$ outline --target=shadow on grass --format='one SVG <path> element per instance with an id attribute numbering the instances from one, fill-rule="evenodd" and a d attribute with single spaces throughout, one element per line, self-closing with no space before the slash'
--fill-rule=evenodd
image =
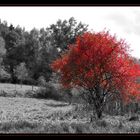
<path id="1" fill-rule="evenodd" d="M 62 107 L 69 106 L 69 104 L 49 104 L 45 103 L 45 105 L 52 107 Z"/>

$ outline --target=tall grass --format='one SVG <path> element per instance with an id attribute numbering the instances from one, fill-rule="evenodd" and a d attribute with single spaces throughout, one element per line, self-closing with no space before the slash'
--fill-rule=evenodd
<path id="1" fill-rule="evenodd" d="M 61 122 L 48 122 L 44 124 L 43 123 L 31 122 L 20 120 L 21 121 L 13 122 L 15 121 L 7 122 L 0 123 L 0 133 L 66 133 L 70 134 L 75 133 L 75 134 L 90 133 L 139 133 L 140 131 L 140 125 L 139 127 L 134 125 L 130 127 L 126 127 L 126 124 L 121 124 L 121 128 L 120 125 L 116 126 L 110 125 L 110 123 L 104 120 L 91 123 L 87 122 L 83 123 L 77 122 L 69 122 L 65 121 Z"/>

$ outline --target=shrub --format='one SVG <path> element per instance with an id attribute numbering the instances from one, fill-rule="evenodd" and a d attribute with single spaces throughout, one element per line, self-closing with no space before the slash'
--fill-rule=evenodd
<path id="1" fill-rule="evenodd" d="M 0 96 L 5 97 L 7 96 L 7 92 L 6 92 L 2 90 L 0 92 Z"/>
<path id="2" fill-rule="evenodd" d="M 73 130 L 74 133 L 89 133 L 93 132 L 93 126 L 92 128 L 91 124 L 87 123 L 71 123 L 70 125 Z"/>
<path id="3" fill-rule="evenodd" d="M 69 102 L 70 105 L 72 102 L 73 96 L 71 92 L 71 89 L 62 89 L 64 88 L 60 89 L 59 91 L 62 96 L 62 100 L 67 101 L 65 102 Z"/>
<path id="4" fill-rule="evenodd" d="M 57 90 L 53 85 L 48 84 L 44 87 L 40 87 L 36 92 L 36 93 L 35 97 L 38 98 L 45 98 L 57 100 L 61 100 L 62 96 L 59 94 Z"/>
<path id="5" fill-rule="evenodd" d="M 0 131 L 5 131 L 5 132 L 14 130 L 18 130 L 18 132 L 21 128 L 22 130 L 26 128 L 27 129 L 28 128 L 33 129 L 39 126 L 39 124 L 37 123 L 32 123 L 25 120 L 19 120 L 15 122 L 15 121 L 4 122 L 0 124 Z"/>
<path id="6" fill-rule="evenodd" d="M 107 122 L 104 120 L 98 120 L 97 122 L 96 120 L 96 125 L 100 127 L 107 127 Z"/>
<path id="7" fill-rule="evenodd" d="M 31 90 L 29 90 L 25 92 L 24 97 L 32 98 L 36 97 L 36 92 Z"/>
<path id="8" fill-rule="evenodd" d="M 77 90 L 62 88 L 62 85 L 58 82 L 59 83 L 55 83 L 51 81 L 50 81 L 46 83 L 44 79 L 43 81 L 44 78 L 41 76 L 38 81 L 39 86 L 40 85 L 44 85 L 42 86 L 36 91 L 35 90 L 35 95 L 32 97 L 41 98 L 45 98 L 57 100 L 62 101 L 69 102 L 69 104 L 74 103 L 83 103 L 84 100 L 80 97 L 80 92 L 79 94 Z M 74 94 L 74 91 L 76 91 L 76 94 Z"/>
<path id="9" fill-rule="evenodd" d="M 43 86 L 43 87 L 47 85 L 45 84 L 47 84 L 44 76 L 40 76 L 38 79 L 38 84 L 39 86 Z"/>
<path id="10" fill-rule="evenodd" d="M 20 120 L 17 122 L 13 123 L 14 127 L 17 129 L 30 128 L 32 129 L 37 127 L 39 125 L 36 123 L 32 123 L 25 120 Z"/>
<path id="11" fill-rule="evenodd" d="M 11 75 L 6 71 L 4 67 L 3 67 L 1 68 L 0 69 L 0 81 L 3 82 L 9 82 L 11 79 Z"/>
<path id="12" fill-rule="evenodd" d="M 69 132 L 69 124 L 63 122 L 62 124 L 61 122 L 61 127 L 63 128 L 63 132 Z"/>
<path id="13" fill-rule="evenodd" d="M 123 126 L 122 122 L 119 122 L 119 124 L 118 128 L 121 129 L 123 128 Z"/>
<path id="14" fill-rule="evenodd" d="M 9 131 L 12 127 L 12 123 L 10 122 L 3 122 L 5 123 L 1 123 L 0 126 L 0 130 L 3 131 Z"/>

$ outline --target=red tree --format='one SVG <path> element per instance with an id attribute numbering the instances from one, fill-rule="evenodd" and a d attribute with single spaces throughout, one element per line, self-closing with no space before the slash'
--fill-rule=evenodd
<path id="1" fill-rule="evenodd" d="M 133 59 L 129 54 L 129 47 L 124 40 L 117 40 L 115 36 L 110 35 L 108 31 L 104 31 L 96 33 L 87 32 L 82 35 L 77 37 L 75 44 L 69 45 L 69 50 L 63 54 L 60 58 L 54 61 L 51 66 L 54 71 L 60 72 L 61 76 L 61 81 L 64 87 L 81 87 L 85 89 L 88 103 L 92 105 L 93 104 L 99 119 L 101 117 L 104 105 L 112 95 L 120 95 L 124 101 L 128 102 L 131 99 L 136 97 L 138 98 L 140 94 L 139 85 L 136 81 L 138 76 L 140 76 L 140 66 L 134 63 Z"/>

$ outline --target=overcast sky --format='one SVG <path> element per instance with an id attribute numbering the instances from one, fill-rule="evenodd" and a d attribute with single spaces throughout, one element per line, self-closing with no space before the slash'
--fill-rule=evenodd
<path id="1" fill-rule="evenodd" d="M 99 7 L 95 6 L 97 7 L 92 6 L 94 7 L 0 7 L 0 18 L 3 22 L 5 19 L 8 23 L 9 24 L 7 25 L 12 24 L 15 26 L 19 25 L 29 31 L 35 27 L 35 28 L 39 29 L 43 27 L 45 28 L 54 23 L 59 19 L 63 19 L 61 20 L 67 19 L 67 21 L 70 17 L 74 17 L 77 21 L 78 22 L 82 21 L 82 23 L 88 24 L 90 30 L 93 29 L 93 31 L 101 31 L 105 28 L 110 31 L 111 35 L 116 33 L 117 37 L 120 38 L 125 39 L 128 44 L 130 44 L 130 48 L 133 50 L 131 54 L 136 57 L 140 57 L 140 7 Z"/>

